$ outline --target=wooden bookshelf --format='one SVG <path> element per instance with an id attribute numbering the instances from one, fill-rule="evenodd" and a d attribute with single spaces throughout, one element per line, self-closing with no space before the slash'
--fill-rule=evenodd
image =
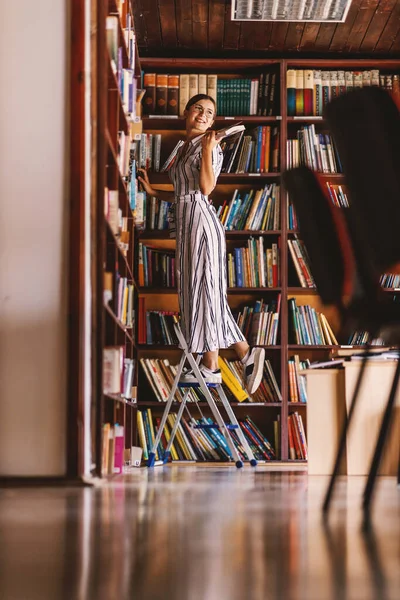
<path id="1" fill-rule="evenodd" d="M 242 190 L 262 187 L 268 182 L 280 182 L 281 223 L 278 231 L 226 231 L 227 244 L 252 236 L 276 236 L 280 241 L 280 288 L 228 288 L 228 296 L 231 307 L 236 308 L 242 304 L 273 294 L 282 293 L 278 345 L 267 348 L 273 351 L 275 372 L 283 398 L 282 403 L 265 405 L 279 413 L 281 425 L 281 460 L 287 462 L 289 458 L 288 443 L 288 416 L 294 410 L 300 409 L 306 428 L 306 404 L 299 402 L 291 402 L 289 396 L 288 358 L 297 353 L 314 360 L 327 359 L 338 346 L 332 345 L 298 345 L 289 343 L 289 314 L 287 300 L 292 297 L 298 298 L 301 305 L 307 303 L 318 311 L 322 309 L 317 290 L 310 288 L 302 288 L 296 278 L 287 242 L 297 231 L 289 228 L 287 217 L 287 195 L 281 182 L 281 173 L 287 168 L 286 155 L 287 140 L 292 138 L 296 131 L 304 125 L 314 124 L 316 128 L 326 128 L 322 118 L 317 116 L 295 117 L 287 115 L 286 73 L 289 68 L 301 69 L 352 70 L 379 69 L 384 73 L 400 73 L 400 60 L 331 59 L 321 60 L 296 58 L 292 60 L 268 59 L 190 59 L 162 57 L 141 59 L 144 72 L 169 73 L 203 73 L 223 75 L 223 78 L 246 77 L 256 76 L 273 65 L 279 74 L 277 89 L 279 97 L 279 107 L 276 115 L 269 117 L 250 116 L 217 117 L 217 127 L 229 121 L 242 121 L 250 127 L 266 124 L 278 125 L 280 133 L 280 161 L 279 172 L 255 174 L 221 174 L 212 198 L 217 207 L 223 198 L 229 200 L 237 185 Z M 180 118 L 165 118 L 160 115 L 143 118 L 144 130 L 153 133 L 161 133 L 166 156 L 180 138 L 184 137 L 184 120 Z M 174 310 L 177 309 L 177 300 L 172 298 L 176 290 L 164 288 L 140 288 L 138 294 L 146 297 L 151 303 L 147 310 L 167 310 L 173 301 Z M 168 239 L 167 231 L 146 230 L 139 232 L 139 238 L 145 245 L 148 241 L 154 247 Z M 143 344 L 138 346 L 138 354 L 149 357 L 153 351 L 155 356 L 160 357 L 160 350 L 180 354 L 175 346 L 152 346 Z M 150 180 L 158 189 L 172 190 L 167 173 L 149 173 Z M 267 436 L 271 436 L 271 413 L 261 411 L 257 423 Z M 321 178 L 340 184 L 344 182 L 344 175 L 340 173 L 320 173 Z M 139 406 L 163 409 L 162 403 L 142 399 L 139 391 Z M 235 409 L 250 408 L 250 404 L 234 405 Z M 170 241 L 167 248 L 172 249 L 175 242 Z M 399 290 L 385 289 L 386 294 Z M 162 149 L 161 165 L 164 158 Z"/>
<path id="2" fill-rule="evenodd" d="M 98 4 L 98 61 L 97 84 L 98 127 L 97 160 L 97 224 L 96 239 L 97 277 L 96 296 L 97 300 L 96 333 L 99 342 L 97 350 L 97 388 L 99 392 L 96 421 L 95 456 L 95 469 L 98 476 L 113 476 L 114 461 L 110 458 L 109 469 L 103 469 L 103 456 L 106 445 L 110 449 L 113 445 L 104 437 L 105 423 L 115 429 L 116 423 L 123 428 L 123 466 L 129 460 L 131 447 L 137 445 L 136 408 L 137 366 L 137 351 L 135 322 L 137 289 L 134 276 L 135 242 L 135 228 L 130 203 L 129 172 L 126 166 L 130 148 L 132 115 L 123 101 L 120 83 L 123 74 L 122 69 L 131 70 L 140 90 L 140 69 L 137 46 L 133 49 L 135 60 L 134 69 L 124 35 L 130 18 L 130 29 L 134 31 L 132 7 L 129 0 L 121 4 L 115 0 L 104 0 Z M 108 371 L 104 367 L 104 351 L 110 348 L 121 348 L 125 359 L 133 360 L 134 375 L 128 392 L 122 388 L 117 392 L 106 390 L 104 383 Z M 119 276 L 131 287 L 132 324 L 119 312 L 118 291 Z M 107 27 L 112 21 L 119 58 L 112 64 Z M 113 193 L 113 208 L 109 196 L 107 191 Z M 105 288 L 106 273 L 108 280 Z"/>

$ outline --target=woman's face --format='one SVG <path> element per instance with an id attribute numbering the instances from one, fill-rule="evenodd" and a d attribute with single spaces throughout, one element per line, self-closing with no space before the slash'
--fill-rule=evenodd
<path id="1" fill-rule="evenodd" d="M 202 99 L 192 105 L 189 109 L 185 111 L 186 123 L 186 127 L 189 129 L 195 129 L 202 133 L 212 126 L 214 119 L 215 111 L 213 102 L 206 99 Z"/>

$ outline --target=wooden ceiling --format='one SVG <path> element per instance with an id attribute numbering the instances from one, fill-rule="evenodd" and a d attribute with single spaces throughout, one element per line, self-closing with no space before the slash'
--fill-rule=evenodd
<path id="1" fill-rule="evenodd" d="M 341 24 L 252 22 L 246 23 L 232 22 L 230 18 L 231 0 L 134 0 L 133 6 L 140 53 L 145 56 L 217 56 L 237 54 L 238 50 L 242 56 L 261 55 L 265 53 L 277 55 L 293 55 L 298 53 L 322 56 L 329 53 L 342 53 L 367 56 L 400 55 L 400 0 L 353 0 L 345 23 Z"/>

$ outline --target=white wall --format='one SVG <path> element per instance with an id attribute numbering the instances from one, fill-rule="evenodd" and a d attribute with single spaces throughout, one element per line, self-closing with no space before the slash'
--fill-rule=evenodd
<path id="1" fill-rule="evenodd" d="M 65 475 L 66 372 L 67 244 L 68 229 L 66 183 L 67 140 L 66 136 L 67 76 L 67 23 L 66 0 L 21 0 L 2 4 L 0 31 L 0 355 L 0 475 Z"/>

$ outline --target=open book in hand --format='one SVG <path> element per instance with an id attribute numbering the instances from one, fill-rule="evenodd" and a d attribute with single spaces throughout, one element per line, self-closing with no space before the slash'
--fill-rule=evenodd
<path id="1" fill-rule="evenodd" d="M 239 122 L 239 123 L 232 125 L 216 131 L 216 138 L 220 141 L 225 138 L 245 130 L 245 126 Z"/>

